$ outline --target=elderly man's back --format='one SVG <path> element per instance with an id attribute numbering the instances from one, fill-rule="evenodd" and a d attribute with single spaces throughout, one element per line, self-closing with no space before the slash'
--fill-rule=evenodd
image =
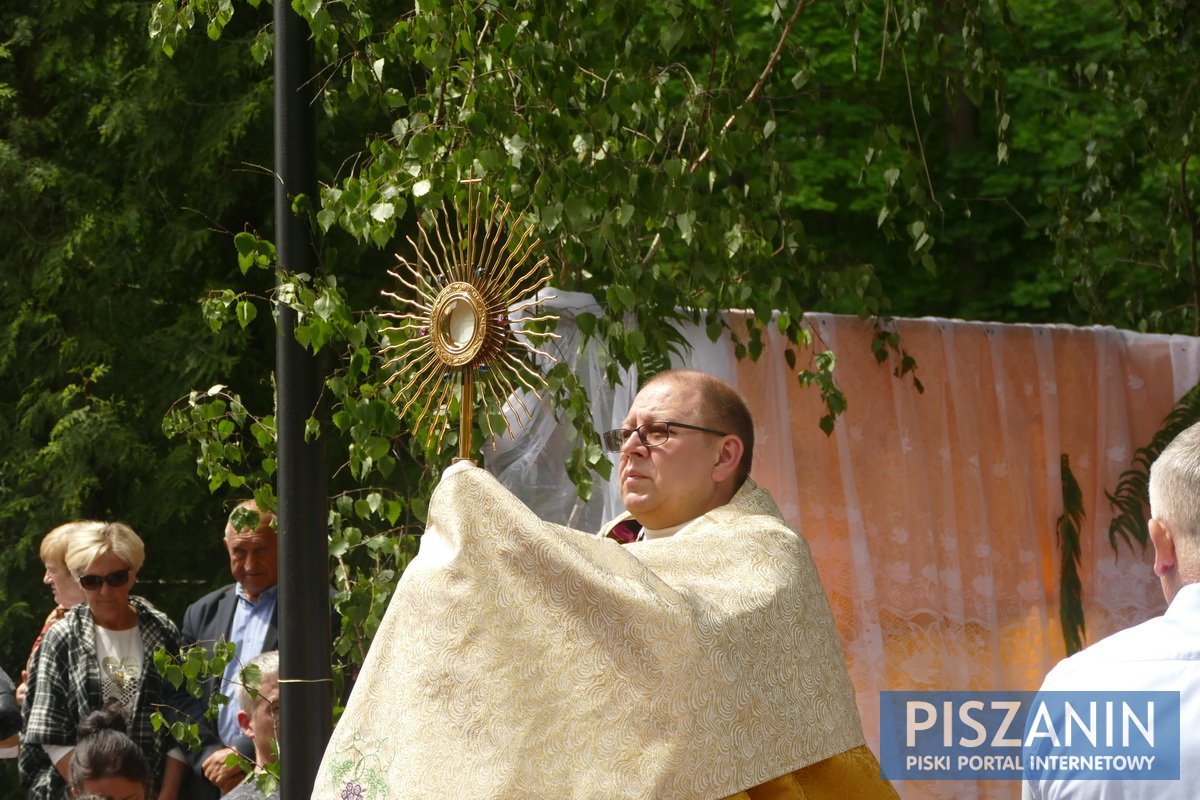
<path id="1" fill-rule="evenodd" d="M 1071 800 L 1075 798 L 1114 800 L 1200 798 L 1200 669 L 1200 423 L 1183 431 L 1166 447 L 1150 468 L 1149 492 L 1151 516 L 1146 527 L 1154 550 L 1153 568 L 1169 605 L 1164 615 L 1115 634 L 1061 662 L 1045 677 L 1043 691 L 1179 691 L 1180 776 L 1178 781 L 1078 780 L 1026 780 L 1023 796 L 1047 800 Z"/>

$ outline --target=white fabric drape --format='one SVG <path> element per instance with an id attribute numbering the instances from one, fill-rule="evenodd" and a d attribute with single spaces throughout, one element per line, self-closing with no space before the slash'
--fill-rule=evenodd
<path id="1" fill-rule="evenodd" d="M 817 427 L 824 410 L 816 390 L 802 388 L 782 358 L 786 341 L 772 328 L 759 361 L 737 361 L 728 335 L 714 344 L 699 327 L 682 328 L 693 348 L 676 364 L 720 375 L 743 391 L 756 420 L 755 479 L 771 492 L 785 516 L 808 539 L 845 646 L 868 742 L 877 753 L 880 690 L 964 689 L 1036 689 L 1046 671 L 1065 655 L 1058 621 L 1059 563 L 1055 524 L 1062 511 L 1060 457 L 1065 454 L 1083 491 L 1085 507 L 1081 573 L 1089 642 L 1160 613 L 1165 605 L 1147 553 L 1109 546 L 1107 498 L 1138 448 L 1148 443 L 1177 399 L 1200 380 L 1200 340 L 1191 337 L 1146 335 L 1106 328 L 990 324 L 941 319 L 903 319 L 892 323 L 918 364 L 924 394 L 893 374 L 894 363 L 877 363 L 870 349 L 872 327 L 853 317 L 810 313 L 806 318 L 819 348 L 837 352 L 837 381 L 850 402 L 829 438 Z M 590 502 L 579 502 L 564 469 L 573 440 L 567 424 L 528 398 L 535 419 L 524 430 L 484 451 L 488 469 L 547 520 L 594 530 L 621 510 L 615 486 L 598 484 Z M 594 352 L 580 350 L 574 315 L 601 312 L 588 296 L 559 294 L 546 305 L 561 315 L 557 357 L 569 363 L 590 393 L 597 431 L 618 427 L 636 391 L 636 376 L 626 374 L 618 387 L 607 386 Z M 1012 784 L 927 781 L 897 784 L 904 798 L 1014 797 Z M 737 313 L 726 317 L 736 331 L 743 324 Z M 797 353 L 802 366 L 812 354 Z"/>

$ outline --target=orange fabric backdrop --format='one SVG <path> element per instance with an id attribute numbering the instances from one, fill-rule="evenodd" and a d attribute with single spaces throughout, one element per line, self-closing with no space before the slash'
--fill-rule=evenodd
<path id="1" fill-rule="evenodd" d="M 1183 389 L 1195 382 L 1194 340 L 1129 334 L 1111 329 L 990 325 L 946 320 L 900 320 L 895 327 L 918 364 L 924 393 L 892 375 L 893 364 L 878 365 L 870 351 L 871 328 L 856 319 L 822 316 L 811 321 L 820 341 L 839 355 L 836 374 L 850 406 L 829 438 L 818 429 L 819 396 L 779 369 L 781 340 L 776 335 L 758 363 L 739 362 L 736 379 L 762 426 L 756 475 L 809 540 L 843 637 L 868 738 L 878 751 L 878 692 L 887 689 L 1036 689 L 1046 671 L 1065 654 L 1058 618 L 1059 567 L 1055 524 L 1062 511 L 1060 455 L 1067 454 L 1086 503 L 1081 571 L 1089 642 L 1162 612 L 1164 602 L 1147 553 L 1109 546 L 1106 489 L 1113 490 L 1137 448 L 1149 441 Z M 904 797 L 1015 797 L 1015 784 L 930 782 L 899 784 Z"/>

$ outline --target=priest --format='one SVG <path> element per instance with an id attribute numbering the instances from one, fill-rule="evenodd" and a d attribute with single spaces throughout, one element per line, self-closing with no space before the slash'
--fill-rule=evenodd
<path id="1" fill-rule="evenodd" d="M 754 436 L 751 416 L 738 392 L 712 375 L 673 370 L 653 377 L 638 394 L 621 428 L 602 434 L 606 447 L 620 454 L 619 482 L 626 513 L 597 536 L 543 522 L 487 473 L 464 461 L 449 467 L 431 499 L 428 529 L 396 592 L 322 763 L 313 798 L 610 798 L 798 800 L 802 798 L 896 798 L 864 741 L 853 690 L 827 600 L 804 539 L 785 523 L 771 497 L 750 478 Z"/>

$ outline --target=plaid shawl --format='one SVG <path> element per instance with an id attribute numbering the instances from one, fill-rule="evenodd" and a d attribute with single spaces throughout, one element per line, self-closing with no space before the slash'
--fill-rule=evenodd
<path id="1" fill-rule="evenodd" d="M 38 651 L 36 663 L 31 671 L 25 707 L 25 727 L 19 765 L 21 781 L 31 798 L 65 798 L 69 796 L 65 784 L 40 745 L 72 745 L 75 741 L 76 726 L 89 713 L 103 705 L 92 613 L 85 604 L 80 604 L 67 613 L 62 621 L 47 631 Z M 172 743 L 165 727 L 156 733 L 151 723 L 151 715 L 159 709 L 165 713 L 183 703 L 181 694 L 159 675 L 153 664 L 153 654 L 160 645 L 172 653 L 178 652 L 179 634 L 175 624 L 143 598 L 131 596 L 130 601 L 137 614 L 143 649 L 141 687 L 129 725 L 129 734 L 142 750 L 153 775 L 156 792 L 163 770 L 165 755 Z"/>

